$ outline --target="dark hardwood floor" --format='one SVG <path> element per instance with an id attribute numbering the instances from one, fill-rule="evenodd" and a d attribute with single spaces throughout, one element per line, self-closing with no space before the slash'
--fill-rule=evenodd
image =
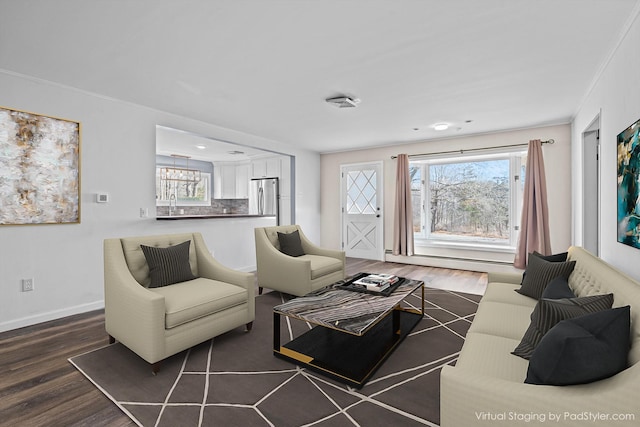
<path id="1" fill-rule="evenodd" d="M 30 427 L 43 426 L 136 426 L 133 422 L 125 415 L 92 384 L 68 362 L 68 358 L 108 345 L 108 340 L 104 327 L 104 311 L 94 311 L 11 331 L 0 333 L 0 426 L 26 426 Z M 425 281 L 427 286 L 452 289 L 464 292 L 481 293 L 486 285 L 486 274 L 474 272 L 354 259 L 347 259 L 347 275 L 362 271 L 371 272 L 385 272 Z"/>

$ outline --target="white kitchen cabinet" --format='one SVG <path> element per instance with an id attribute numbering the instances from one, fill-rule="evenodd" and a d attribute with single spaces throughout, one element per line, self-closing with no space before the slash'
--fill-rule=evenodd
<path id="1" fill-rule="evenodd" d="M 251 174 L 252 178 L 279 177 L 281 176 L 281 160 L 280 155 L 276 157 L 271 157 L 265 158 L 255 159 L 251 161 Z"/>
<path id="2" fill-rule="evenodd" d="M 250 163 L 241 163 L 236 165 L 235 176 L 235 198 L 242 199 L 247 199 L 249 196 L 249 187 Z"/>
<path id="3" fill-rule="evenodd" d="M 214 199 L 244 199 L 248 198 L 248 185 L 249 163 L 223 162 L 214 162 L 214 177 L 213 179 Z"/>

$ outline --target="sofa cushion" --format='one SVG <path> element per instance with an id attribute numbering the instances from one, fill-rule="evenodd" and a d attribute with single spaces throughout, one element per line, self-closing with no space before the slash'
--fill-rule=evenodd
<path id="1" fill-rule="evenodd" d="M 575 261 L 559 262 L 553 262 L 547 261 L 534 255 L 529 257 L 529 262 L 523 279 L 521 288 L 516 291 L 521 294 L 533 298 L 537 299 L 541 298 L 543 292 L 549 282 L 559 276 L 568 279 L 575 266 Z"/>
<path id="2" fill-rule="evenodd" d="M 630 345 L 630 305 L 562 321 L 552 328 L 541 340 L 531 357 L 525 382 L 530 384 L 561 385 L 583 384 L 610 377 L 625 369 Z"/>
<path id="3" fill-rule="evenodd" d="M 556 277 L 547 285 L 542 295 L 542 298 L 551 299 L 574 298 L 577 297 L 570 288 L 568 282 L 565 278 L 561 277 Z"/>
<path id="4" fill-rule="evenodd" d="M 288 233 L 284 233 L 278 232 L 278 239 L 280 247 L 280 251 L 285 254 L 294 257 L 298 257 L 304 255 L 305 253 L 302 247 L 299 231 L 295 229 L 295 231 Z"/>
<path id="5" fill-rule="evenodd" d="M 150 281 L 149 288 L 153 288 L 165 286 L 185 281 L 192 280 L 197 277 L 191 271 L 189 256 L 190 241 L 186 241 L 176 245 L 163 248 L 140 245 L 146 259 L 149 269 Z"/>
<path id="6" fill-rule="evenodd" d="M 298 258 L 302 259 L 307 259 L 311 261 L 310 270 L 311 268 L 311 279 L 313 280 L 334 272 L 341 271 L 343 266 L 342 261 L 336 258 L 329 257 L 325 256 L 307 254 Z"/>
<path id="7" fill-rule="evenodd" d="M 159 288 L 149 289 L 165 297 L 165 328 L 169 329 L 191 321 L 247 302 L 248 300 L 247 290 L 242 287 L 223 282 L 202 278 L 198 278 L 193 280 Z"/>
<path id="8" fill-rule="evenodd" d="M 517 284 L 494 282 L 489 282 L 482 298 L 482 302 L 499 302 L 523 306 L 529 308 L 529 312 L 533 310 L 537 302 L 538 301 L 513 291 L 521 287 Z"/>
<path id="9" fill-rule="evenodd" d="M 554 326 L 559 322 L 563 320 L 573 318 L 587 314 L 605 310 L 611 308 L 613 301 L 613 294 L 607 294 L 578 298 L 556 299 L 542 299 L 538 302 L 531 315 L 531 323 L 524 335 L 520 343 L 515 349 L 512 354 L 529 359 L 538 344 L 544 335 Z"/>
<path id="10" fill-rule="evenodd" d="M 507 303 L 482 300 L 479 306 L 473 321 L 468 332 L 474 332 L 494 335 L 520 341 L 531 322 L 530 315 L 533 308 Z M 519 294 L 511 292 L 515 297 Z"/>
<path id="11" fill-rule="evenodd" d="M 484 376 L 492 381 L 496 379 L 500 379 L 515 382 L 522 384 L 525 378 L 528 362 L 509 353 L 518 342 L 518 340 L 482 333 L 469 331 L 466 335 L 465 341 L 458 360 L 455 366 L 472 373 Z"/>

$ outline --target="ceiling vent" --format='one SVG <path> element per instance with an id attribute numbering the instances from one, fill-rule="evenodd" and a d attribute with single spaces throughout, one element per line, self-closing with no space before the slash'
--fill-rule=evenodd
<path id="1" fill-rule="evenodd" d="M 339 108 L 355 108 L 360 102 L 360 100 L 344 96 L 339 96 L 341 97 L 327 98 L 326 102 Z"/>

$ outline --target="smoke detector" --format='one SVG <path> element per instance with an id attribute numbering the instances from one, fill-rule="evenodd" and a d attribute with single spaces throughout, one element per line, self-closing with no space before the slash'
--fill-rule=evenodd
<path id="1" fill-rule="evenodd" d="M 338 97 L 329 98 L 324 101 L 339 108 L 354 108 L 360 103 L 360 99 L 343 96 Z"/>

